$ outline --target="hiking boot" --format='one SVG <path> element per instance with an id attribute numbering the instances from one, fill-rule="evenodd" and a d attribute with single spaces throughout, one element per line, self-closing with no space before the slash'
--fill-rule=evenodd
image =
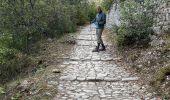
<path id="1" fill-rule="evenodd" d="M 94 50 L 91 52 L 99 52 L 99 47 L 97 45 Z"/>
<path id="2" fill-rule="evenodd" d="M 102 48 L 98 50 L 101 51 L 105 51 L 106 49 L 104 44 L 102 44 Z"/>

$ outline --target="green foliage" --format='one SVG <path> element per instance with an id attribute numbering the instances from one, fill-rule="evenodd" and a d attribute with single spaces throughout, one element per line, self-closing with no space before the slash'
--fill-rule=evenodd
<path id="1" fill-rule="evenodd" d="M 116 26 L 118 25 L 113 25 L 112 28 L 113 33 L 118 33 L 118 31 L 120 27 Z"/>
<path id="2" fill-rule="evenodd" d="M 153 33 L 153 31 L 151 27 L 153 26 L 154 6 L 151 1 L 151 0 L 146 1 L 142 4 L 133 0 L 125 0 L 121 5 L 122 9 L 121 10 L 121 25 L 117 33 L 117 40 L 119 45 L 135 45 L 133 44 L 141 45 L 149 44 L 148 43 L 150 39 L 149 37 L 151 33 L 152 35 Z"/>
<path id="3" fill-rule="evenodd" d="M 1 34 L 0 37 L 0 46 L 3 46 L 9 48 L 12 46 L 12 35 L 7 33 L 3 34 Z"/>
<path id="4" fill-rule="evenodd" d="M 47 0 L 25 1 L 20 0 L 12 1 L 8 2 L 3 0 L 0 5 L 2 5 L 0 11 L 2 12 L 1 16 L 2 15 L 0 19 L 2 20 L 1 25 L 0 29 L 1 28 L 2 33 L 7 32 L 11 34 L 12 34 L 13 44 L 14 47 L 20 50 L 28 52 L 28 48 L 29 48 L 31 44 L 40 39 L 44 32 L 47 35 L 52 37 L 57 36 L 61 34 L 74 31 L 76 27 L 76 23 L 74 19 L 76 15 L 75 12 L 71 12 L 73 11 L 73 6 L 69 6 L 67 2 L 64 7 L 61 1 L 57 0 L 45 1 Z"/>
<path id="5" fill-rule="evenodd" d="M 4 33 L 8 33 L 11 34 L 12 38 L 12 45 L 15 49 L 16 48 L 25 52 L 28 52 L 31 45 L 33 43 L 37 41 L 42 38 L 43 35 L 54 37 L 62 35 L 62 34 L 72 32 L 76 30 L 76 26 L 81 24 L 81 25 L 88 21 L 89 20 L 88 15 L 92 13 L 92 11 L 95 12 L 93 7 L 86 2 L 86 0 L 73 0 L 75 1 L 67 0 L 66 1 L 60 0 L 39 0 L 33 1 L 35 0 L 23 1 L 24 0 L 7 1 L 1 0 L 0 6 L 1 18 L 0 16 L 1 21 L 0 32 L 4 34 Z"/>
<path id="6" fill-rule="evenodd" d="M 95 17 L 96 13 L 96 5 L 93 1 L 93 3 L 87 4 L 79 4 L 76 9 L 78 9 L 77 12 L 77 23 L 78 25 L 82 25 L 86 23 L 88 20 L 88 22 Z"/>
<path id="7" fill-rule="evenodd" d="M 14 58 L 15 55 L 14 55 L 16 51 L 15 49 L 10 48 L 11 44 L 11 38 L 10 34 L 3 34 L 5 35 L 2 34 L 0 38 L 0 64 L 6 64 L 4 63 L 9 62 L 7 61 L 13 58 Z"/>
<path id="8" fill-rule="evenodd" d="M 93 3 L 89 5 L 88 8 L 88 16 L 90 22 L 93 18 L 94 20 L 94 18 L 96 15 L 96 7 L 95 3 Z"/>
<path id="9" fill-rule="evenodd" d="M 4 47 L 0 47 L 0 64 L 4 64 L 5 63 L 10 59 L 14 57 L 14 51 L 15 50 Z"/>
<path id="10" fill-rule="evenodd" d="M 120 2 L 123 2 L 127 0 L 125 0 L 120 0 Z"/>
<path id="11" fill-rule="evenodd" d="M 12 39 L 10 34 L 1 34 L 0 41 L 0 79 L 1 83 L 3 83 L 2 80 L 4 80 L 5 77 L 2 76 L 5 76 L 7 72 L 9 72 L 8 74 L 10 77 L 11 74 L 11 70 L 10 72 L 8 68 L 10 67 L 5 66 L 6 64 L 10 62 L 10 60 L 14 59 L 15 57 L 15 53 L 17 53 L 17 50 L 10 47 L 12 46 L 11 42 L 12 44 Z M 4 70 L 5 69 L 7 70 Z"/>
<path id="12" fill-rule="evenodd" d="M 0 87 L 0 95 L 5 93 L 4 88 Z"/>
<path id="13" fill-rule="evenodd" d="M 103 6 L 106 11 L 110 10 L 111 5 L 112 7 L 113 1 L 114 0 L 103 0 L 102 3 L 102 8 Z"/>
<path id="14" fill-rule="evenodd" d="M 78 25 L 82 25 L 86 23 L 88 20 L 88 6 L 84 5 L 80 5 L 76 8 L 78 9 L 77 12 L 77 23 Z M 83 6 L 85 7 L 82 7 Z M 85 15 L 87 16 L 84 16 Z"/>
<path id="15" fill-rule="evenodd" d="M 21 53 L 21 55 L 29 54 L 30 51 L 33 44 L 45 37 L 49 37 L 53 38 L 58 37 L 66 33 L 68 33 L 76 31 L 77 25 L 81 25 L 86 23 L 91 18 L 95 16 L 95 4 L 88 4 L 87 0 L 11 0 L 0 0 L 0 55 L 0 81 L 3 80 L 11 76 L 17 75 L 23 68 L 27 67 L 31 64 L 31 60 L 26 56 L 17 58 L 19 57 L 16 56 Z"/>
<path id="16" fill-rule="evenodd" d="M 20 100 L 18 99 L 22 96 L 21 95 L 20 93 L 16 93 L 15 95 L 11 97 L 11 100 Z"/>

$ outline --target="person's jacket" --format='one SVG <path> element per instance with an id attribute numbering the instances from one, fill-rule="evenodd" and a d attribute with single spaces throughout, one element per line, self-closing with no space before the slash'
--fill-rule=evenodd
<path id="1" fill-rule="evenodd" d="M 106 13 L 105 15 L 102 11 L 101 13 L 97 13 L 95 19 L 90 22 L 95 24 L 97 29 L 103 29 L 106 23 Z"/>

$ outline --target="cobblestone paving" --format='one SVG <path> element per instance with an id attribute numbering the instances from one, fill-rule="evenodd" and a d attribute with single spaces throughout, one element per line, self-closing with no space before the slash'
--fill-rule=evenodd
<path id="1" fill-rule="evenodd" d="M 125 71 L 121 66 L 117 66 L 114 62 L 114 55 L 111 54 L 110 44 L 105 42 L 107 46 L 107 50 L 102 52 L 96 53 L 91 52 L 94 47 L 96 43 L 95 30 L 91 31 L 92 32 L 89 31 L 90 27 L 91 26 L 87 26 L 82 29 L 80 33 L 77 37 L 77 44 L 73 49 L 71 54 L 70 55 L 69 60 L 63 62 L 62 66 L 66 66 L 65 70 L 61 73 L 61 75 L 58 87 L 58 95 L 57 93 L 54 99 L 55 100 L 141 100 L 141 96 L 142 94 L 140 91 L 140 86 L 138 86 L 136 82 L 138 78 Z"/>

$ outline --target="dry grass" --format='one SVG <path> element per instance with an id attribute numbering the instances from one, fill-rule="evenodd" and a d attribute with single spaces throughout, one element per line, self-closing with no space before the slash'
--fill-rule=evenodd
<path id="1" fill-rule="evenodd" d="M 154 75 L 157 76 L 156 79 L 157 77 L 156 81 L 158 81 L 162 82 L 166 80 L 166 76 L 169 75 L 170 75 L 170 66 L 165 66 L 167 67 L 160 68 L 159 71 Z"/>

